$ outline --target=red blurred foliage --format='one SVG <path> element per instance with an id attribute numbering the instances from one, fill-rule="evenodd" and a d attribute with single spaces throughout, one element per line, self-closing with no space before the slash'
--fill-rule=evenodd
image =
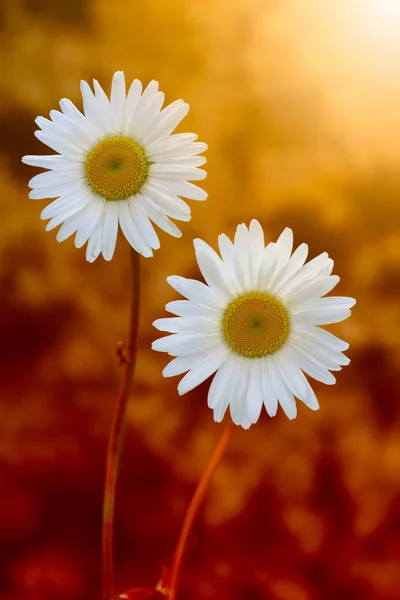
<path id="1" fill-rule="evenodd" d="M 157 591 L 142 588 L 140 589 L 133 589 L 123 593 L 116 597 L 114 600 L 165 600 L 166 596 L 163 594 Z"/>
<path id="2" fill-rule="evenodd" d="M 399 314 L 400 276 L 399 51 L 381 66 L 372 44 L 369 51 L 341 20 L 347 0 L 219 0 L 120 0 L 0 0 L 0 46 L 2 51 L 0 121 L 0 600 L 98 600 L 101 596 L 101 520 L 107 438 L 120 373 L 113 355 L 117 340 L 124 339 L 128 318 L 129 276 L 128 248 L 120 239 L 111 265 L 100 259 L 90 266 L 71 240 L 57 245 L 54 232 L 46 233 L 39 215 L 47 202 L 29 202 L 27 184 L 35 171 L 21 164 L 21 155 L 48 153 L 33 135 L 35 116 L 48 114 L 62 96 L 80 103 L 78 80 L 96 77 L 107 88 L 113 70 L 124 68 L 128 79 L 158 80 L 169 101 L 182 97 L 192 105 L 185 126 L 209 144 L 206 187 L 210 197 L 206 203 L 192 203 L 193 220 L 182 225 L 183 237 L 179 241 L 161 233 L 161 249 L 143 267 L 139 360 L 129 413 L 116 505 L 116 590 L 129 589 L 128 599 L 151 598 L 163 564 L 169 565 L 186 507 L 220 432 L 206 404 L 207 382 L 184 398 L 178 397 L 175 381 L 161 379 L 166 360 L 149 349 L 157 335 L 150 323 L 163 315 L 165 303 L 177 298 L 164 281 L 172 273 L 199 278 L 191 240 L 199 236 L 215 247 L 218 233 L 232 234 L 239 222 L 259 218 L 268 240 L 275 239 L 286 225 L 294 229 L 296 244 L 308 242 L 311 257 L 328 250 L 341 280 L 337 292 L 358 299 L 352 318 L 334 331 L 350 343 L 351 365 L 338 374 L 336 387 L 315 385 L 322 410 L 313 414 L 300 405 L 298 418 L 291 423 L 279 412 L 274 420 L 265 415 L 247 432 L 238 431 L 215 477 L 192 534 L 182 574 L 180 599 L 193 600 L 398 600 L 400 596 L 400 375 Z"/>
<path id="3" fill-rule="evenodd" d="M 10 571 L 11 579 L 16 589 L 21 591 L 24 598 L 39 597 L 43 600 L 50 600 L 56 598 L 60 600 L 67 600 L 73 598 L 80 598 L 84 596 L 86 583 L 82 575 L 80 562 L 76 559 L 65 549 L 55 546 L 47 546 L 40 548 L 36 548 L 12 565 Z"/>

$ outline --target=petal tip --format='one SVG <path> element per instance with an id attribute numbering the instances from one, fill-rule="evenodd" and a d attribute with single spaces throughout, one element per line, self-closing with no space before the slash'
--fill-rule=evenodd
<path id="1" fill-rule="evenodd" d="M 168 373 L 168 372 L 165 367 L 162 372 L 162 376 L 165 378 L 170 378 L 174 376 L 174 375 Z"/>
<path id="2" fill-rule="evenodd" d="M 173 287 L 176 282 L 179 281 L 179 276 L 173 275 L 166 277 L 166 279 L 167 283 Z"/>
<path id="3" fill-rule="evenodd" d="M 250 226 L 261 227 L 261 226 L 260 222 L 256 219 L 252 219 L 250 222 Z"/>
<path id="4" fill-rule="evenodd" d="M 196 251 L 197 250 L 201 248 L 204 248 L 205 244 L 206 245 L 204 241 L 199 238 L 195 238 L 194 240 L 193 238 L 193 245 Z"/>

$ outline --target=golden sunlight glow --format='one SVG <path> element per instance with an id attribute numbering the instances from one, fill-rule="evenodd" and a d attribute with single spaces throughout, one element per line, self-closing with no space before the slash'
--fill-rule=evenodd
<path id="1" fill-rule="evenodd" d="M 390 37 L 394 33 L 400 34 L 400 0 L 358 0 L 355 5 L 358 18 L 360 19 L 360 24 L 365 26 L 369 29 L 371 33 L 375 32 L 379 35 L 387 33 Z"/>

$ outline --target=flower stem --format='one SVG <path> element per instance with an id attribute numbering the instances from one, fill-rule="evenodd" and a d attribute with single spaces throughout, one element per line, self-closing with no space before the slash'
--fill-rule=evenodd
<path id="1" fill-rule="evenodd" d="M 132 278 L 132 284 L 129 333 L 128 343 L 126 349 L 126 356 L 119 347 L 120 360 L 123 367 L 123 375 L 113 417 L 112 425 L 108 443 L 103 511 L 102 534 L 102 567 L 103 589 L 103 600 L 111 600 L 113 593 L 113 569 L 114 521 L 116 486 L 120 460 L 123 444 L 125 416 L 136 362 L 138 327 L 140 291 L 140 269 L 139 254 L 132 250 L 131 256 Z"/>
<path id="2" fill-rule="evenodd" d="M 194 524 L 197 514 L 206 494 L 208 486 L 217 467 L 227 447 L 233 432 L 232 424 L 230 421 L 225 428 L 201 477 L 186 513 L 175 550 L 171 573 L 169 589 L 169 600 L 176 600 L 177 593 L 183 561 L 187 548 L 189 536 Z"/>

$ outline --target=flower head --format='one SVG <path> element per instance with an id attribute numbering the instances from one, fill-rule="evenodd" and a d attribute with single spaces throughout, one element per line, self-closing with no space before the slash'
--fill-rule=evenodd
<path id="1" fill-rule="evenodd" d="M 188 392 L 216 372 L 208 393 L 208 406 L 214 410 L 214 420 L 221 422 L 229 405 L 233 423 L 246 429 L 259 418 L 263 404 L 270 416 L 275 416 L 279 403 L 290 420 L 297 415 L 295 396 L 313 410 L 320 408 L 312 388 L 305 374 L 328 385 L 336 382 L 332 373 L 351 361 L 342 353 L 350 346 L 319 326 L 339 322 L 348 317 L 356 300 L 345 297 L 323 297 L 335 287 L 339 280 L 338 276 L 332 275 L 333 261 L 325 252 L 305 264 L 308 252 L 308 244 L 301 244 L 292 254 L 293 232 L 287 227 L 275 243 L 271 242 L 265 248 L 263 230 L 257 221 L 253 220 L 248 229 L 244 224 L 238 225 L 233 244 L 226 235 L 219 235 L 220 256 L 202 240 L 195 240 L 194 245 L 198 264 L 206 283 L 173 275 L 167 279 L 170 285 L 187 299 L 170 302 L 165 309 L 177 316 L 154 321 L 155 328 L 174 334 L 156 340 L 152 347 L 176 357 L 163 370 L 165 378 L 186 373 L 177 387 L 180 394 Z"/>
<path id="2" fill-rule="evenodd" d="M 32 178 L 28 184 L 32 189 L 29 196 L 33 199 L 57 198 L 41 212 L 41 219 L 50 219 L 45 230 L 50 230 L 62 224 L 56 239 L 61 242 L 76 232 L 75 245 L 80 248 L 88 241 L 86 256 L 91 263 L 101 252 L 106 260 L 111 260 L 114 253 L 119 225 L 127 240 L 136 251 L 147 257 L 152 256 L 152 249 L 159 249 L 159 241 L 152 223 L 174 236 L 180 237 L 181 232 L 169 218 L 184 221 L 190 221 L 190 207 L 180 197 L 203 201 L 208 196 L 202 189 L 189 182 L 203 179 L 207 172 L 198 168 L 206 162 L 206 158 L 198 155 L 207 149 L 206 143 L 196 142 L 197 135 L 189 133 L 171 134 L 189 111 L 189 105 L 179 99 L 161 110 L 165 97 L 153 80 L 142 93 L 142 83 L 135 79 L 126 94 L 124 72 L 114 73 L 110 101 L 98 82 L 94 81 L 94 94 L 85 80 L 81 82 L 84 114 L 79 111 L 69 99 L 60 100 L 61 111 L 51 110 L 49 119 L 38 117 L 36 122 L 40 129 L 34 133 L 38 139 L 58 153 L 50 156 L 24 156 L 22 160 L 25 164 L 49 170 Z"/>

